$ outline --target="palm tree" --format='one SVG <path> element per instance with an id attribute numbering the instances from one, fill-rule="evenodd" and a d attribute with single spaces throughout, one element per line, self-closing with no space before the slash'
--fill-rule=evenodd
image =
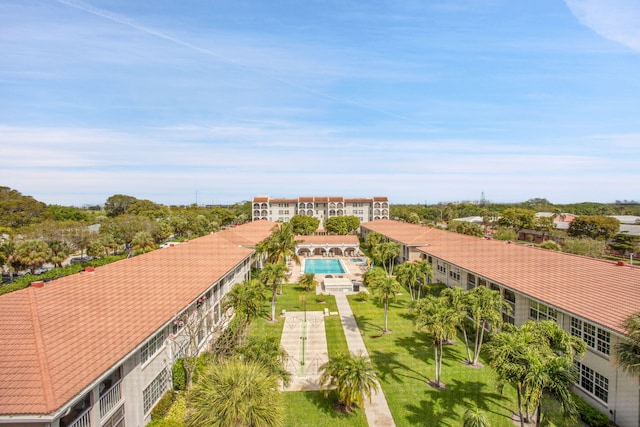
<path id="1" fill-rule="evenodd" d="M 48 245 L 51 250 L 51 256 L 50 261 L 57 267 L 62 267 L 62 262 L 69 256 L 70 250 L 69 246 L 64 242 L 59 240 L 55 240 L 48 243 Z"/>
<path id="2" fill-rule="evenodd" d="M 491 342 L 486 346 L 490 365 L 497 372 L 499 384 L 503 385 L 509 383 L 516 389 L 518 410 L 521 427 L 524 427 L 525 420 L 530 420 L 530 414 L 536 409 L 538 413 L 537 423 L 541 415 L 540 406 L 542 395 L 546 392 L 553 395 L 561 401 L 566 413 L 570 414 L 575 413 L 575 406 L 567 389 L 575 379 L 576 374 L 573 361 L 581 358 L 586 348 L 584 341 L 570 335 L 553 321 L 530 322 L 518 328 L 509 326 L 493 336 Z"/>
<path id="3" fill-rule="evenodd" d="M 388 328 L 388 317 L 389 299 L 395 299 L 396 294 L 402 290 L 401 286 L 395 278 L 384 275 L 382 275 L 368 281 L 368 285 L 373 293 L 375 295 L 382 300 L 384 307 L 384 326 L 383 333 L 387 333 L 391 331 Z"/>
<path id="4" fill-rule="evenodd" d="M 485 333 L 489 326 L 497 329 L 501 327 L 502 323 L 502 310 L 509 312 L 512 307 L 506 303 L 501 295 L 498 291 L 489 289 L 483 286 L 479 286 L 469 291 L 466 298 L 467 308 L 468 315 L 473 323 L 475 334 L 473 352 L 470 351 L 469 344 L 467 343 L 468 364 L 477 367 Z M 467 337 L 465 333 L 465 342 Z"/>
<path id="5" fill-rule="evenodd" d="M 13 255 L 14 264 L 18 265 L 26 269 L 30 269 L 32 274 L 37 269 L 41 267 L 51 259 L 52 252 L 48 245 L 43 240 L 28 240 L 16 245 Z"/>
<path id="6" fill-rule="evenodd" d="M 261 282 L 272 290 L 271 311 L 271 321 L 275 321 L 276 301 L 278 286 L 287 281 L 286 273 L 288 269 L 284 263 L 267 263 L 260 273 L 260 278 Z"/>
<path id="7" fill-rule="evenodd" d="M 395 272 L 395 276 L 397 280 L 401 285 L 409 290 L 410 297 L 412 301 L 415 301 L 417 293 L 417 288 L 415 292 L 414 289 L 419 287 L 418 277 L 420 276 L 419 264 L 415 262 L 405 262 L 397 267 Z"/>
<path id="8" fill-rule="evenodd" d="M 267 298 L 262 284 L 257 280 L 250 280 L 234 285 L 229 292 L 225 295 L 223 305 L 225 309 L 233 308 L 236 314 L 241 317 L 241 321 L 244 327 L 248 327 L 254 319 L 258 317 L 263 312 L 263 305 Z"/>
<path id="9" fill-rule="evenodd" d="M 428 285 L 432 282 L 433 278 L 433 269 L 431 265 L 428 260 L 424 259 L 417 263 L 418 267 L 421 277 L 421 282 L 417 290 L 417 299 L 419 300 L 421 297 L 421 292 L 422 288 L 428 288 Z"/>
<path id="10" fill-rule="evenodd" d="M 627 332 L 627 337 L 615 345 L 616 363 L 627 373 L 634 376 L 640 376 L 640 312 L 636 312 L 627 317 L 623 323 L 623 327 Z"/>
<path id="11" fill-rule="evenodd" d="M 341 354 L 320 366 L 321 375 L 320 380 L 321 387 L 325 390 L 326 397 L 330 390 L 335 388 L 338 396 L 339 403 L 348 412 L 352 411 L 356 406 L 363 406 L 364 396 L 371 400 L 372 393 L 379 391 L 379 386 L 374 367 L 369 358 L 361 353 L 357 355 L 349 354 Z"/>
<path id="12" fill-rule="evenodd" d="M 480 411 L 478 407 L 474 405 L 473 407 L 466 410 L 463 416 L 463 427 L 489 427 L 490 425 L 485 413 Z"/>
<path id="13" fill-rule="evenodd" d="M 237 353 L 240 358 L 247 361 L 255 361 L 264 365 L 274 375 L 280 379 L 285 387 L 289 385 L 291 381 L 291 373 L 287 371 L 285 364 L 288 358 L 288 354 L 280 344 L 279 339 L 275 339 L 269 335 L 260 335 L 262 336 L 253 335 L 248 338 L 246 343 L 237 349 Z"/>
<path id="14" fill-rule="evenodd" d="M 447 338 L 455 334 L 457 325 L 460 321 L 461 313 L 457 311 L 451 306 L 447 297 L 443 296 L 439 297 L 432 296 L 429 296 L 419 301 L 416 306 L 416 326 L 420 329 L 425 331 L 433 336 L 434 359 L 435 371 L 435 380 L 432 384 L 437 388 L 442 388 L 441 377 L 443 354 L 443 345 Z"/>
<path id="15" fill-rule="evenodd" d="M 132 243 L 134 249 L 141 249 L 143 253 L 154 248 L 155 247 L 155 243 L 150 233 L 144 231 L 140 231 L 135 234 L 133 238 Z"/>
<path id="16" fill-rule="evenodd" d="M 372 249 L 372 255 L 376 261 L 380 262 L 387 273 L 390 277 L 393 273 L 394 260 L 400 253 L 400 244 L 393 242 L 386 242 L 375 245 Z"/>
<path id="17" fill-rule="evenodd" d="M 307 291 L 308 291 L 314 290 L 318 283 L 315 279 L 315 274 L 313 273 L 305 273 L 299 278 L 298 282 L 298 286 L 299 285 L 302 287 Z"/>
<path id="18" fill-rule="evenodd" d="M 253 361 L 245 361 L 233 359 L 219 364 L 213 364 L 209 365 L 189 395 L 190 413 L 185 422 L 188 427 L 212 426 L 229 427 L 278 427 L 283 426 L 284 416 L 284 409 L 281 393 L 278 388 L 278 379 L 263 364 Z"/>
<path id="19" fill-rule="evenodd" d="M 288 222 L 277 225 L 273 228 L 272 233 L 269 237 L 256 245 L 256 252 L 259 254 L 265 254 L 267 263 L 286 263 L 290 258 L 297 264 L 301 263 L 295 251 L 296 245 L 302 242 L 295 240 L 292 224 Z"/>

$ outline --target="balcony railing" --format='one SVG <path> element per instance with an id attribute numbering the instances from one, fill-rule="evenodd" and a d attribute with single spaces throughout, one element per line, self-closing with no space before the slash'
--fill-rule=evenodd
<path id="1" fill-rule="evenodd" d="M 99 401 L 100 407 L 100 419 L 104 418 L 122 399 L 121 388 L 121 380 L 119 380 L 102 396 L 101 396 Z"/>
<path id="2" fill-rule="evenodd" d="M 71 424 L 70 423 L 69 427 L 90 427 L 90 408 L 88 408 Z"/>

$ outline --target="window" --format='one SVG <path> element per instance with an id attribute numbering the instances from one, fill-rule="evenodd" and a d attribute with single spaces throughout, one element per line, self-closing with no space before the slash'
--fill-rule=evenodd
<path id="1" fill-rule="evenodd" d="M 505 301 L 511 308 L 510 313 L 503 309 L 503 321 L 511 324 L 515 324 L 515 314 L 516 300 L 515 293 L 505 288 L 503 295 Z"/>
<path id="2" fill-rule="evenodd" d="M 442 273 L 446 274 L 446 272 L 447 270 L 445 265 L 438 263 L 437 266 L 437 270 Z"/>
<path id="3" fill-rule="evenodd" d="M 102 427 L 124 427 L 125 425 L 124 417 L 125 413 L 125 405 L 121 405 L 108 420 L 102 423 Z"/>
<path id="4" fill-rule="evenodd" d="M 476 276 L 470 273 L 468 273 L 467 276 L 467 289 L 473 289 L 476 285 Z"/>
<path id="5" fill-rule="evenodd" d="M 143 391 L 143 408 L 146 415 L 169 387 L 170 383 L 170 376 L 167 369 L 163 369 Z"/>
<path id="6" fill-rule="evenodd" d="M 449 272 L 449 276 L 453 279 L 457 281 L 461 280 L 460 279 L 460 272 L 458 271 L 450 270 Z"/>
<path id="7" fill-rule="evenodd" d="M 588 322 L 580 320 L 572 317 L 570 331 L 572 335 L 583 339 L 589 348 L 596 350 L 604 354 L 609 355 L 610 353 L 610 332 L 600 328 Z"/>
<path id="8" fill-rule="evenodd" d="M 557 322 L 557 310 L 540 303 L 532 300 L 530 303 L 530 313 L 529 315 L 530 319 L 538 321 L 548 320 L 552 320 Z"/>
<path id="9" fill-rule="evenodd" d="M 607 378 L 583 364 L 576 362 L 576 366 L 579 373 L 579 378 L 578 385 L 587 392 L 605 403 L 608 403 L 608 378 Z"/>
<path id="10" fill-rule="evenodd" d="M 161 331 L 143 345 L 140 351 L 141 355 L 141 363 L 144 363 L 148 360 L 157 352 L 163 347 L 165 338 L 164 331 Z"/>

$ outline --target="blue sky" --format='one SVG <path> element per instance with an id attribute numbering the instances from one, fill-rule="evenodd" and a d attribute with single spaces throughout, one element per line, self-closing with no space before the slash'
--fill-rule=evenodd
<path id="1" fill-rule="evenodd" d="M 431 203 L 485 198 L 495 202 L 515 202 L 543 196 L 555 204 L 640 198 L 640 0 L 535 0 L 358 1 L 156 0 L 46 0 L 0 1 L 0 183 L 49 203 L 76 205 L 102 203 L 112 194 L 125 194 L 162 203 L 233 203 L 261 195 L 288 197 L 315 195 L 358 197 L 387 195 L 392 203 Z"/>

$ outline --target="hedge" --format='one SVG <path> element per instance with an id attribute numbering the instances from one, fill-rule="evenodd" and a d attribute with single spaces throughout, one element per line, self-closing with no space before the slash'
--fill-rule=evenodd
<path id="1" fill-rule="evenodd" d="M 572 393 L 573 400 L 576 405 L 578 413 L 581 419 L 591 427 L 606 427 L 610 425 L 609 418 L 604 414 L 593 407 L 582 398 Z"/>
<path id="2" fill-rule="evenodd" d="M 174 400 L 175 393 L 172 389 L 167 392 L 163 396 L 153 408 L 151 412 L 151 420 L 158 420 L 164 418 L 168 412 Z"/>

